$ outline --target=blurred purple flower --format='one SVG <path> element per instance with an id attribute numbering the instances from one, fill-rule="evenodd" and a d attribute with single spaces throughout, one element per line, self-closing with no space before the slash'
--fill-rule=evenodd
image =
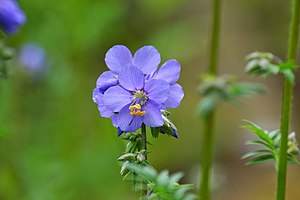
<path id="1" fill-rule="evenodd" d="M 100 75 L 93 93 L 93 101 L 98 104 L 98 108 L 101 116 L 108 118 L 112 118 L 114 126 L 119 127 L 119 133 L 126 132 L 132 132 L 138 129 L 144 122 L 147 126 L 154 127 L 159 127 L 163 125 L 164 121 L 161 113 L 161 109 L 172 108 L 178 107 L 184 95 L 183 91 L 180 85 L 176 83 L 180 75 L 180 64 L 175 60 L 170 60 L 163 64 L 161 68 L 157 69 L 160 62 L 160 55 L 156 48 L 152 46 L 146 46 L 139 49 L 133 56 L 127 47 L 122 45 L 116 45 L 109 50 L 106 55 L 105 61 L 110 71 L 107 71 Z"/>
<path id="2" fill-rule="evenodd" d="M 26 18 L 23 12 L 19 7 L 17 2 L 14 0 L 0 0 L 0 27 L 6 34 L 10 35 L 16 32 L 20 25 L 24 24 L 26 20 Z"/>
<path id="3" fill-rule="evenodd" d="M 43 73 L 45 70 L 47 63 L 46 64 L 47 59 L 46 58 L 46 54 L 43 48 L 36 44 L 26 44 L 21 48 L 19 58 L 20 63 L 32 73 L 36 74 L 37 73 Z"/>

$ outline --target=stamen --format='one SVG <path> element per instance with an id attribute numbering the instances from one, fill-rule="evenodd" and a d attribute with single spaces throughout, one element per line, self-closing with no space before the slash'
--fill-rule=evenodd
<path id="1" fill-rule="evenodd" d="M 132 112 L 135 108 L 136 109 L 140 110 L 141 108 L 140 104 L 136 104 L 129 107 L 129 108 Z"/>
<path id="2" fill-rule="evenodd" d="M 141 116 L 144 116 L 146 112 L 147 111 L 137 111 L 140 113 L 137 115 Z"/>
<path id="3" fill-rule="evenodd" d="M 135 107 L 136 109 L 140 110 L 141 109 L 141 105 L 140 104 L 136 104 Z"/>
<path id="4" fill-rule="evenodd" d="M 137 104 L 133 105 L 129 107 L 130 113 L 130 115 L 140 116 L 144 116 L 146 112 L 147 111 L 141 111 L 141 106 L 140 104 Z"/>

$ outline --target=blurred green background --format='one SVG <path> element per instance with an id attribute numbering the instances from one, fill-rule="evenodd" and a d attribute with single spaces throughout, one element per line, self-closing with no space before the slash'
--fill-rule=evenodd
<path id="1" fill-rule="evenodd" d="M 116 160 L 124 149 L 124 142 L 117 135 L 109 119 L 100 118 L 96 105 L 92 101 L 91 96 L 97 77 L 107 69 L 104 62 L 104 57 L 107 50 L 115 44 L 123 44 L 129 47 L 133 52 L 145 45 L 153 45 L 160 51 L 163 61 L 175 58 L 182 64 L 182 73 L 179 82 L 184 87 L 185 97 L 180 107 L 171 111 L 173 120 L 179 129 L 179 140 L 163 135 L 156 140 L 151 139 L 150 160 L 158 170 L 168 168 L 171 172 L 182 171 L 186 174 L 183 183 L 193 183 L 197 185 L 200 160 L 202 122 L 194 110 L 200 98 L 196 92 L 200 74 L 205 72 L 207 64 L 207 53 L 211 15 L 211 0 L 89 0 L 83 1 L 77 0 L 67 1 L 25 0 L 20 3 L 27 16 L 27 22 L 17 34 L 7 40 L 8 45 L 18 48 L 28 42 L 38 43 L 46 50 L 49 61 L 47 75 L 41 80 L 34 79 L 15 61 L 9 63 L 9 78 L 0 82 L 0 200 L 120 200 L 138 199 L 130 182 L 124 182 L 119 174 L 120 166 Z M 265 83 L 269 88 L 268 94 L 241 101 L 242 104 L 235 106 L 223 104 L 218 111 L 218 126 L 216 130 L 216 152 L 214 168 L 214 184 L 213 196 L 215 200 L 266 200 L 273 199 L 275 194 L 276 173 L 272 164 L 246 167 L 240 157 L 250 149 L 243 143 L 253 135 L 240 128 L 242 119 L 249 119 L 269 130 L 273 130 L 279 127 L 282 78 L 272 77 L 266 80 L 244 75 L 244 55 L 256 50 L 269 51 L 280 57 L 285 58 L 288 34 L 290 2 L 278 0 L 268 1 L 254 0 L 250 1 L 230 0 L 223 3 L 223 12 L 220 57 L 220 72 L 239 76 L 242 80 Z M 299 166 L 290 166 L 288 174 L 287 199 L 296 200 L 300 198 L 300 173 Z M 296 84 L 295 93 L 292 131 L 300 132 L 300 110 L 299 83 Z"/>

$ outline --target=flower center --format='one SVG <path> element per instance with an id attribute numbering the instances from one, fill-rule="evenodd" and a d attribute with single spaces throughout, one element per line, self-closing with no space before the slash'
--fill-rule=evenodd
<path id="1" fill-rule="evenodd" d="M 142 116 L 145 115 L 146 111 L 141 111 L 141 106 L 140 104 L 137 104 L 133 105 L 129 107 L 130 113 L 132 115 L 138 116 Z"/>
<path id="2" fill-rule="evenodd" d="M 148 98 L 146 95 L 146 94 L 142 89 L 141 91 L 133 92 L 135 102 L 141 103 L 139 104 L 142 105 L 143 105 L 147 102 Z"/>

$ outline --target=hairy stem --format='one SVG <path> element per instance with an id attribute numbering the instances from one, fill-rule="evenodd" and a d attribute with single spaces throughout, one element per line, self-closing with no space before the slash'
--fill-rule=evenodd
<path id="1" fill-rule="evenodd" d="M 276 200 L 284 200 L 285 198 L 286 181 L 287 163 L 287 150 L 288 136 L 290 119 L 292 103 L 293 93 L 293 86 L 285 77 L 284 83 L 283 96 L 282 101 L 281 122 L 281 126 L 280 128 L 282 136 L 281 137 L 280 149 L 279 160 L 278 170 L 277 183 L 277 189 Z M 299 25 L 299 5 L 300 7 L 299 0 L 293 0 L 292 9 L 292 18 L 291 22 L 289 39 L 287 60 L 296 65 L 296 58 L 298 45 Z"/>
<path id="2" fill-rule="evenodd" d="M 202 147 L 202 156 L 201 163 L 202 167 L 199 194 L 201 200 L 210 200 L 211 193 L 210 188 L 211 176 L 211 172 L 213 156 L 214 138 L 215 110 L 204 120 L 205 124 Z M 217 75 L 218 58 L 219 44 L 220 31 L 221 11 L 221 0 L 213 0 L 213 14 L 211 34 L 210 47 L 210 51 L 209 64 L 208 73 L 213 76 Z"/>
<path id="3" fill-rule="evenodd" d="M 141 130 L 141 134 L 142 140 L 143 150 L 145 150 L 145 160 L 147 160 L 147 140 L 146 129 L 146 125 L 144 124 L 142 124 Z M 142 191 L 141 189 L 141 194 L 142 198 L 146 196 L 147 194 L 147 183 L 146 181 L 142 181 L 141 185 Z"/>

